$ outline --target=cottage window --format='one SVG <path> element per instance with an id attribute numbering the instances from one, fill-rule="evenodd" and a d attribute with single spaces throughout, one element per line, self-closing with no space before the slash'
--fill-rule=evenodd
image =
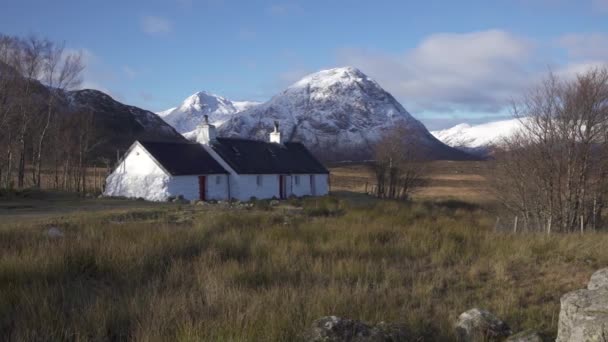
<path id="1" fill-rule="evenodd" d="M 263 181 L 263 177 L 262 175 L 258 175 L 256 178 L 256 182 L 258 187 L 262 186 Z"/>
<path id="2" fill-rule="evenodd" d="M 297 175 L 295 177 L 295 184 L 298 185 L 300 184 L 300 177 L 301 176 Z"/>
<path id="3" fill-rule="evenodd" d="M 216 184 L 220 184 L 221 182 L 221 177 L 220 176 L 216 176 Z"/>

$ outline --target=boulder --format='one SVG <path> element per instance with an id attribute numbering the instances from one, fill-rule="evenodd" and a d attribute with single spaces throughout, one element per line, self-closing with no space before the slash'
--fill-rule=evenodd
<path id="1" fill-rule="evenodd" d="M 536 331 L 532 330 L 527 330 L 510 336 L 506 341 L 507 342 L 543 342 L 542 337 Z"/>
<path id="2" fill-rule="evenodd" d="M 572 342 L 587 341 L 591 342 L 608 341 L 608 288 L 605 287 L 593 290 L 583 289 L 570 292 L 561 297 L 561 307 L 559 317 L 557 342 Z"/>
<path id="3" fill-rule="evenodd" d="M 184 198 L 183 195 L 178 195 L 176 198 L 172 199 L 173 204 L 174 203 L 183 204 L 187 204 L 190 202 Z"/>
<path id="4" fill-rule="evenodd" d="M 592 275 L 588 284 L 588 290 L 594 290 L 605 287 L 608 287 L 608 268 L 604 268 L 597 271 Z"/>
<path id="5" fill-rule="evenodd" d="M 54 239 L 62 238 L 64 237 L 64 233 L 58 228 L 56 227 L 52 227 L 47 230 L 46 234 L 49 238 Z"/>
<path id="6" fill-rule="evenodd" d="M 504 322 L 491 313 L 489 311 L 477 308 L 473 308 L 461 314 L 456 322 L 455 327 L 457 335 L 460 341 L 466 342 L 489 341 L 497 341 L 503 339 L 511 334 L 511 328 Z"/>
<path id="7" fill-rule="evenodd" d="M 382 322 L 374 326 L 355 320 L 333 316 L 328 316 L 319 319 L 314 322 L 311 328 L 304 336 L 304 340 L 308 342 L 347 342 L 386 342 L 409 341 L 408 337 L 402 327 Z"/>

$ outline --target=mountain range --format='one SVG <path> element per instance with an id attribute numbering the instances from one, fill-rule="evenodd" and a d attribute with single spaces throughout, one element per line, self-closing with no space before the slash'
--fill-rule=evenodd
<path id="1" fill-rule="evenodd" d="M 279 121 L 284 140 L 304 142 L 316 155 L 328 160 L 361 160 L 370 158 L 373 144 L 386 132 L 399 123 L 406 125 L 412 134 L 404 139 L 416 141 L 427 156 L 434 159 L 471 159 L 470 155 L 460 150 L 447 146 L 436 138 L 417 120 L 389 93 L 376 82 L 359 70 L 352 67 L 341 67 L 322 71 L 306 76 L 266 102 L 259 104 L 248 102 L 233 102 L 222 97 L 203 92 L 192 95 L 177 107 L 158 113 L 166 121 L 181 132 L 192 130 L 202 121 L 203 115 L 209 115 L 210 121 L 217 124 L 220 136 L 240 137 L 256 139 L 267 139 L 268 134 L 273 128 L 274 121 Z M 192 134 L 185 133 L 186 138 Z"/>
<path id="2" fill-rule="evenodd" d="M 210 122 L 217 126 L 221 125 L 235 114 L 258 104 L 257 102 L 247 101 L 232 101 L 218 95 L 212 94 L 204 91 L 200 91 L 188 97 L 178 106 L 156 113 L 168 123 L 181 133 L 185 133 L 193 130 L 203 121 L 204 115 L 208 115 Z"/>
<path id="3" fill-rule="evenodd" d="M 493 148 L 501 143 L 502 140 L 511 136 L 519 130 L 522 126 L 522 121 L 519 119 L 510 119 L 474 125 L 463 123 L 447 129 L 434 131 L 431 132 L 435 137 L 447 145 L 475 155 L 484 157 L 491 153 Z"/>

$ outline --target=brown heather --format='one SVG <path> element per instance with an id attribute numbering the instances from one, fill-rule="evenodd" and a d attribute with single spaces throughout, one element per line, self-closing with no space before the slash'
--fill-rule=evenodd
<path id="1" fill-rule="evenodd" d="M 567 235 L 513 234 L 493 232 L 494 218 L 485 209 L 455 202 L 416 203 L 409 204 L 369 199 L 363 196 L 345 195 L 323 199 L 306 199 L 303 210 L 284 208 L 230 211 L 211 207 L 164 205 L 132 210 L 91 212 L 52 220 L 66 235 L 54 240 L 44 234 L 49 225 L 23 220 L 0 227 L 0 340 L 20 340 L 253 341 L 295 341 L 314 319 L 327 315 L 339 315 L 371 322 L 386 321 L 405 324 L 420 341 L 453 341 L 452 324 L 458 314 L 474 306 L 486 307 L 508 322 L 516 330 L 535 328 L 554 338 L 561 294 L 582 287 L 593 270 L 608 265 L 608 236 L 604 234 Z"/>

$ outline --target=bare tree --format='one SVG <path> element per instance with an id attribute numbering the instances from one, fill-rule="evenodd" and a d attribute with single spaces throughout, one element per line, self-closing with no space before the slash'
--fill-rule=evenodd
<path id="1" fill-rule="evenodd" d="M 418 142 L 408 126 L 404 123 L 399 123 L 391 129 L 375 144 L 374 151 L 374 161 L 372 168 L 377 182 L 376 195 L 381 198 L 408 199 L 415 188 L 421 185 L 423 180 L 422 176 L 424 168 L 424 161 L 421 154 Z"/>
<path id="2" fill-rule="evenodd" d="M 608 166 L 605 158 L 608 153 L 608 71 L 604 69 L 594 69 L 571 80 L 562 80 L 551 74 L 543 83 L 526 94 L 514 107 L 514 112 L 522 124 L 522 129 L 514 136 L 504 141 L 502 150 L 497 153 L 494 183 L 498 197 L 508 209 L 523 220 L 525 226 L 532 230 L 573 232 L 590 227 L 595 228 L 599 224 L 608 186 L 605 175 Z"/>
<path id="3" fill-rule="evenodd" d="M 40 187 L 41 183 L 42 161 L 42 154 L 44 149 L 44 145 L 52 120 L 57 100 L 64 92 L 77 86 L 82 82 L 81 75 L 84 68 L 81 52 L 66 52 L 64 48 L 64 44 L 50 44 L 48 48 L 44 59 L 43 76 L 43 81 L 50 91 L 47 100 L 45 117 L 42 119 L 43 124 L 38 135 L 37 148 L 37 154 L 35 160 L 35 186 Z"/>
<path id="4" fill-rule="evenodd" d="M 29 131 L 36 116 L 42 109 L 40 105 L 40 99 L 37 95 L 37 89 L 43 68 L 45 55 L 50 45 L 48 40 L 38 38 L 33 35 L 27 38 L 18 40 L 18 47 L 12 55 L 10 66 L 19 73 L 20 77 L 18 81 L 21 95 L 19 99 L 17 111 L 18 122 L 16 127 L 17 133 L 19 161 L 18 164 L 18 176 L 17 183 L 20 188 L 24 186 L 27 146 L 29 135 Z"/>
<path id="5" fill-rule="evenodd" d="M 66 158 L 68 153 L 78 154 L 78 151 L 70 151 L 68 147 L 70 143 L 66 139 L 82 128 L 77 124 L 86 125 L 85 121 L 76 120 L 72 123 L 68 122 L 69 108 L 65 105 L 66 91 L 80 84 L 83 69 L 82 56 L 79 52 L 67 52 L 63 45 L 33 36 L 24 39 L 0 34 L 0 147 L 0 187 L 12 188 L 16 173 L 17 187 L 21 188 L 25 186 L 25 178 L 26 168 L 31 171 L 31 184 L 40 188 L 44 160 L 54 159 L 56 167 L 60 157 Z"/>

